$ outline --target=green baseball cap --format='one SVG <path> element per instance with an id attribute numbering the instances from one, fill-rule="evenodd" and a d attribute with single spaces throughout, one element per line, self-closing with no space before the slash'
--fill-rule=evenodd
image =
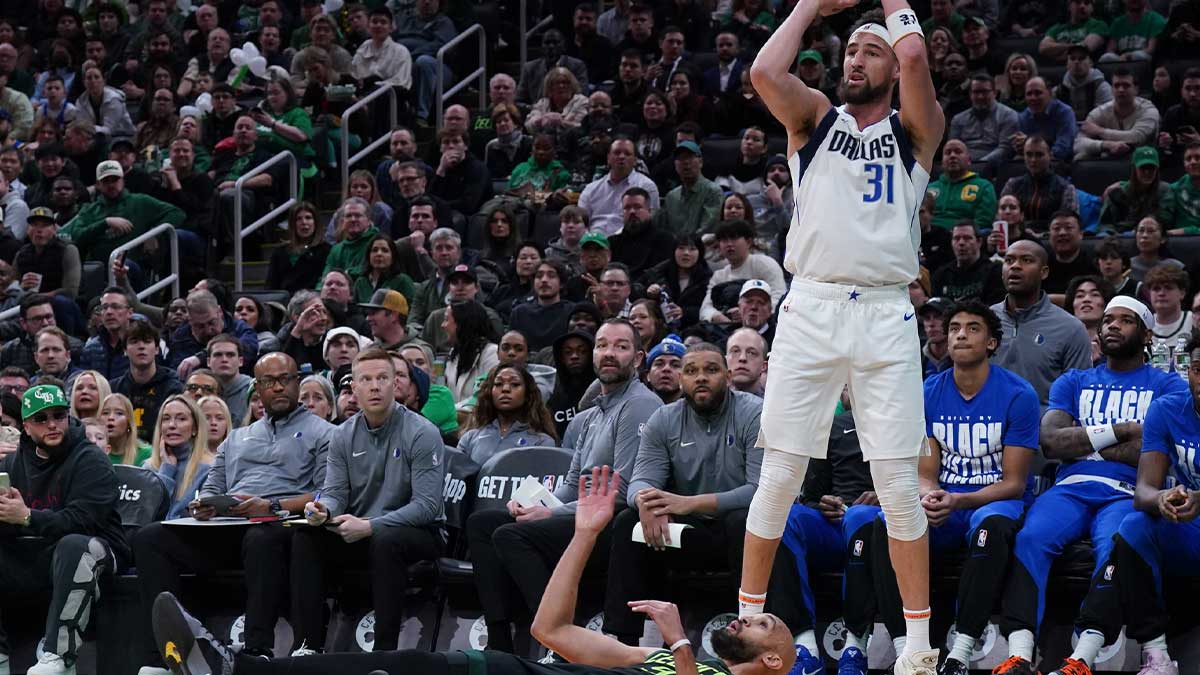
<path id="1" fill-rule="evenodd" d="M 1159 155 L 1155 148 L 1148 146 L 1144 146 L 1136 149 L 1133 154 L 1132 159 L 1133 165 L 1137 168 L 1144 166 L 1151 165 L 1157 167 L 1160 165 Z"/>
<path id="2" fill-rule="evenodd" d="M 26 420 L 38 413 L 49 408 L 65 408 L 69 407 L 62 391 L 59 387 L 52 385 L 37 385 L 27 390 L 22 397 L 22 420 Z"/>
<path id="3" fill-rule="evenodd" d="M 584 235 L 580 240 L 580 246 L 582 247 L 590 244 L 594 244 L 606 249 L 610 249 L 610 244 L 608 238 L 602 233 L 595 230 Z"/>
<path id="4" fill-rule="evenodd" d="M 797 63 L 801 63 L 807 60 L 811 60 L 823 64 L 824 62 L 823 57 L 819 51 L 809 49 L 811 50 L 805 50 L 800 52 L 797 57 Z"/>

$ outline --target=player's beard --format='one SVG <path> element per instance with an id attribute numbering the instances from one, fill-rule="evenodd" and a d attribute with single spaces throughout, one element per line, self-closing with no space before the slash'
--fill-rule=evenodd
<path id="1" fill-rule="evenodd" d="M 1107 357 L 1122 359 L 1130 358 L 1142 352 L 1145 348 L 1143 344 L 1141 335 L 1136 334 L 1123 340 L 1117 345 L 1110 347 L 1106 339 L 1104 339 L 1108 336 L 1102 335 L 1100 340 L 1101 352 Z"/>
<path id="2" fill-rule="evenodd" d="M 844 103 L 859 105 L 871 103 L 891 95 L 892 84 L 891 82 L 872 85 L 868 76 L 863 72 L 864 85 L 860 88 L 851 91 L 848 79 L 844 77 L 841 81 L 839 87 L 839 95 Z"/>
<path id="3" fill-rule="evenodd" d="M 753 662 L 759 656 L 760 650 L 739 635 L 731 633 L 726 630 L 716 630 L 711 635 L 711 643 L 714 653 L 723 660 L 733 665 Z"/>

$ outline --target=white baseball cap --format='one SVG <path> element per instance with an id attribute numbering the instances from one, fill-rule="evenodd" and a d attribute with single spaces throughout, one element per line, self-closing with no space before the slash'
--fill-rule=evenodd
<path id="1" fill-rule="evenodd" d="M 1121 295 L 1114 296 L 1105 307 L 1104 314 L 1106 315 L 1115 308 L 1123 308 L 1132 312 L 1141 319 L 1146 329 L 1153 330 L 1156 326 L 1154 315 L 1152 311 L 1144 304 L 1131 296 Z"/>
<path id="2" fill-rule="evenodd" d="M 96 179 L 99 181 L 111 177 L 124 177 L 124 171 L 120 163 L 114 160 L 106 160 L 98 164 L 96 170 Z"/>
<path id="3" fill-rule="evenodd" d="M 766 294 L 769 298 L 771 294 L 770 287 L 768 283 L 762 280 L 756 279 L 752 279 L 745 281 L 739 293 L 739 299 L 751 292 L 756 291 L 760 291 Z"/>

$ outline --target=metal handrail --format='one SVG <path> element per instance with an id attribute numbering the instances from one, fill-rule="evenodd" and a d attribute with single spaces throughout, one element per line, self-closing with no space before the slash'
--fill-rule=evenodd
<path id="1" fill-rule="evenodd" d="M 530 37 L 543 29 L 554 21 L 553 15 L 549 15 L 543 18 L 531 28 L 527 28 L 527 4 L 528 0 L 520 0 L 520 16 L 519 20 L 520 30 L 520 38 L 519 49 L 521 68 L 528 62 L 528 39 Z"/>
<path id="2" fill-rule="evenodd" d="M 180 265 L 177 228 L 169 223 L 162 223 L 130 241 L 114 248 L 109 257 L 108 264 L 108 286 L 118 286 L 113 269 L 118 255 L 126 251 L 131 250 L 165 232 L 169 235 L 171 273 L 166 277 L 136 293 L 137 300 L 143 300 L 169 285 L 172 287 L 172 298 L 180 297 Z"/>
<path id="3" fill-rule="evenodd" d="M 372 93 L 347 108 L 342 114 L 342 120 L 340 138 L 341 184 L 342 194 L 346 193 L 351 166 L 367 156 L 390 139 L 391 132 L 398 124 L 398 105 L 394 86 L 387 83 L 380 83 L 379 87 Z M 352 114 L 367 107 L 371 103 L 383 95 L 388 95 L 390 104 L 390 122 L 387 133 L 366 145 L 351 157 L 349 153 L 349 122 Z"/>
<path id="4" fill-rule="evenodd" d="M 289 151 L 282 151 L 235 180 L 234 222 L 236 235 L 234 239 L 234 289 L 237 293 L 243 290 L 243 239 L 288 210 L 298 203 L 299 174 L 297 158 Z M 242 220 L 243 187 L 248 180 L 257 176 L 281 161 L 288 161 L 290 166 L 289 177 L 290 198 L 243 229 Z"/>
<path id="5" fill-rule="evenodd" d="M 487 85 L 486 74 L 486 34 L 482 26 L 477 23 L 458 35 L 437 51 L 438 70 L 436 88 L 436 111 L 435 128 L 441 129 L 446 101 L 468 85 L 474 79 L 479 78 L 479 108 L 483 110 L 486 106 Z M 446 54 L 473 34 L 478 34 L 479 67 L 466 76 L 449 90 L 445 91 L 444 71 Z"/>

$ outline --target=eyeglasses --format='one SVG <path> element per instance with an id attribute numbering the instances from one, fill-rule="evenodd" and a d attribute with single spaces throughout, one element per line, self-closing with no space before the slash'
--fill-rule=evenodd
<path id="1" fill-rule="evenodd" d="M 202 392 L 208 394 L 216 394 L 216 387 L 211 385 L 197 384 L 193 383 L 191 384 L 187 384 L 185 388 L 189 393 L 195 393 Z"/>
<path id="2" fill-rule="evenodd" d="M 286 387 L 299 378 L 300 375 L 288 374 L 277 376 L 264 376 L 258 377 L 255 381 L 256 386 L 262 389 L 272 389 L 280 385 Z"/>
<path id="3" fill-rule="evenodd" d="M 50 413 L 41 412 L 31 416 L 28 420 L 40 425 L 46 424 L 50 421 L 59 422 L 66 420 L 68 417 L 68 413 L 66 410 L 58 409 Z"/>

